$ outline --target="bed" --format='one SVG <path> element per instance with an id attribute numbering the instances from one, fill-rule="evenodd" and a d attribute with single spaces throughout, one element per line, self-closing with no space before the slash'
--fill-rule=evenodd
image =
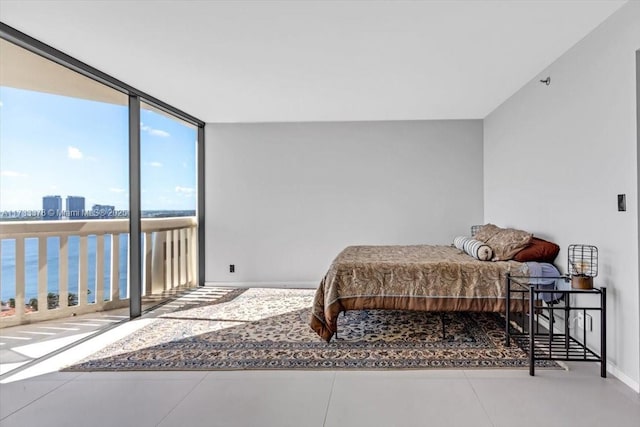
<path id="1" fill-rule="evenodd" d="M 478 311 L 505 312 L 505 277 L 507 273 L 527 277 L 529 273 L 528 264 L 515 261 L 503 261 L 489 262 L 476 259 L 454 246 L 413 245 L 409 246 L 350 246 L 343 250 L 332 263 L 315 294 L 310 322 L 312 329 L 328 342 L 337 331 L 337 320 L 339 313 L 348 310 L 379 309 L 429 311 Z"/>
<path id="2" fill-rule="evenodd" d="M 531 284 L 546 290 L 556 289 L 555 278 L 560 275 L 553 263 L 559 252 L 559 246 L 552 242 L 534 237 L 532 233 L 511 228 L 501 228 L 491 224 L 472 227 L 472 237 L 461 236 L 454 238 L 454 246 L 432 245 L 388 246 L 349 246 L 336 257 L 317 289 L 313 302 L 310 326 L 320 337 L 329 342 L 338 329 L 337 320 L 340 313 L 349 310 L 378 309 L 452 312 L 461 311 L 506 312 L 506 275 L 528 277 Z M 522 311 L 523 301 L 511 301 L 510 311 Z M 555 293 L 543 293 L 546 302 L 559 298 Z"/>

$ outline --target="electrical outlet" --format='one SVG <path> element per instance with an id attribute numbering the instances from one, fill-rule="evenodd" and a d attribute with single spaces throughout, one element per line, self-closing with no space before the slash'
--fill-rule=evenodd
<path id="1" fill-rule="evenodd" d="M 578 312 L 575 319 L 577 322 L 577 327 L 584 330 L 591 331 L 593 330 L 593 327 L 592 316 L 588 314 L 584 314 L 583 312 Z"/>
<path id="2" fill-rule="evenodd" d="M 231 273 L 235 273 L 235 264 L 230 264 L 229 267 L 229 272 Z"/>
<path id="3" fill-rule="evenodd" d="M 582 312 L 578 312 L 576 318 L 577 323 L 577 327 L 581 329 L 584 329 L 584 316 Z"/>

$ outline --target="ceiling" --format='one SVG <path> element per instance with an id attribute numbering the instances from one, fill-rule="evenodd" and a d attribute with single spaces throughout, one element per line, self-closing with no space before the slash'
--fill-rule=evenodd
<path id="1" fill-rule="evenodd" d="M 140 1 L 0 0 L 1 21 L 204 121 L 209 122 L 264 122 L 452 119 L 483 118 L 624 4 L 624 0 L 438 1 Z"/>

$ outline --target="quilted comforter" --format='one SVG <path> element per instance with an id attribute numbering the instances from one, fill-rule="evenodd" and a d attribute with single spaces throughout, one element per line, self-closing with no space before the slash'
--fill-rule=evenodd
<path id="1" fill-rule="evenodd" d="M 500 312 L 505 310 L 505 275 L 509 272 L 514 275 L 528 276 L 528 268 L 526 264 L 513 261 L 480 261 L 452 246 L 415 245 L 411 246 L 350 246 L 343 250 L 332 263 L 316 292 L 313 304 L 310 325 L 324 340 L 329 341 L 337 331 L 337 318 L 340 312 L 348 310 L 377 309 L 431 311 L 485 311 Z"/>

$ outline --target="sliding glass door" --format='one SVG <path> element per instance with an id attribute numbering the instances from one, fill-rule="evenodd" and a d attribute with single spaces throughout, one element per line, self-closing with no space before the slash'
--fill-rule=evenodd
<path id="1" fill-rule="evenodd" d="M 3 326 L 51 318 L 126 307 L 129 303 L 128 252 L 129 173 L 128 168 L 128 96 L 123 93 L 0 38 L 0 243 L 1 257 L 0 294 Z"/>
<path id="2" fill-rule="evenodd" d="M 196 211 L 197 207 L 196 176 L 197 165 L 196 161 L 197 129 L 198 128 L 143 101 L 140 110 L 140 163 L 141 185 L 141 219 L 143 232 L 142 257 L 144 264 L 142 281 L 144 285 L 143 293 L 145 302 L 160 302 L 181 290 L 198 285 L 197 262 L 198 240 Z"/>
<path id="3" fill-rule="evenodd" d="M 2 309 L 0 327 L 29 323 L 60 317 L 129 307 L 130 317 L 140 316 L 144 304 L 151 305 L 200 283 L 198 256 L 199 239 L 203 238 L 197 216 L 197 179 L 196 149 L 203 150 L 203 122 L 18 31 L 0 22 L 0 296 Z"/>

